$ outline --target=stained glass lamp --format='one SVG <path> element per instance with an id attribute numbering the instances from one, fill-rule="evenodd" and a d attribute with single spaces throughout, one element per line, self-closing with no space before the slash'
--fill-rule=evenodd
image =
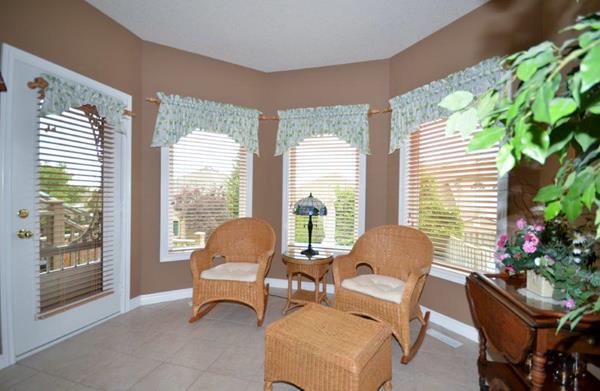
<path id="1" fill-rule="evenodd" d="M 310 192 L 310 195 L 296 202 L 294 206 L 294 215 L 309 216 L 308 226 L 307 224 L 308 232 L 308 248 L 300 252 L 308 257 L 318 254 L 318 251 L 312 248 L 312 235 L 313 227 L 312 216 L 323 216 L 327 215 L 327 209 L 323 202 L 316 198 Z"/>

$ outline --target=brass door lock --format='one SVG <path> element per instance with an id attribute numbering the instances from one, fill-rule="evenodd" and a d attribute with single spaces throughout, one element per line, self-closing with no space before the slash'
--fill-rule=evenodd
<path id="1" fill-rule="evenodd" d="M 23 219 L 27 218 L 29 215 L 29 211 L 26 209 L 20 209 L 18 212 L 18 217 L 22 218 Z"/>
<path id="2" fill-rule="evenodd" d="M 33 232 L 29 230 L 23 229 L 19 229 L 17 232 L 17 237 L 21 239 L 29 239 L 33 237 Z"/>

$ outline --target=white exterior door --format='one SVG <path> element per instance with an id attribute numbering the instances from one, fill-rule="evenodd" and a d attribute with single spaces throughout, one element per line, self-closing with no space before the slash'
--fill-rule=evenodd
<path id="1" fill-rule="evenodd" d="M 51 342 L 124 310 L 124 268 L 129 260 L 128 196 L 129 188 L 129 123 L 126 119 L 125 132 L 114 132 L 92 111 L 75 108 L 57 115 L 40 116 L 38 91 L 28 88 L 27 83 L 43 73 L 54 74 L 94 88 L 121 100 L 130 108 L 130 96 L 4 44 L 2 52 L 2 73 L 9 91 L 2 93 L 0 119 L 2 148 L 2 237 L 0 253 L 4 281 L 3 293 L 7 298 L 8 313 L 4 312 L 8 338 L 13 357 L 19 358 Z"/>

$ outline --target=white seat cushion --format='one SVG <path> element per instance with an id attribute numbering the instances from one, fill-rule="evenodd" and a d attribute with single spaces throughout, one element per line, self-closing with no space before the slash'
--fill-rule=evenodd
<path id="1" fill-rule="evenodd" d="M 259 265 L 257 263 L 239 262 L 227 262 L 206 270 L 201 273 L 201 278 L 212 280 L 226 280 L 248 282 L 255 282 Z"/>
<path id="2" fill-rule="evenodd" d="M 405 285 L 403 281 L 392 277 L 382 275 L 370 274 L 367 274 L 343 280 L 341 286 L 346 289 L 371 296 L 380 299 L 396 303 L 400 303 Z"/>

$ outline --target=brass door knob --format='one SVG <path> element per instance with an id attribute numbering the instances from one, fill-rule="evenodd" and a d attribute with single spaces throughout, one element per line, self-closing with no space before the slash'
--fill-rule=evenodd
<path id="1" fill-rule="evenodd" d="M 27 218 L 29 215 L 29 211 L 26 209 L 20 209 L 18 212 L 18 216 L 23 219 Z"/>
<path id="2" fill-rule="evenodd" d="M 33 232 L 29 230 L 23 229 L 19 229 L 17 232 L 17 237 L 21 239 L 28 239 L 33 237 Z"/>

